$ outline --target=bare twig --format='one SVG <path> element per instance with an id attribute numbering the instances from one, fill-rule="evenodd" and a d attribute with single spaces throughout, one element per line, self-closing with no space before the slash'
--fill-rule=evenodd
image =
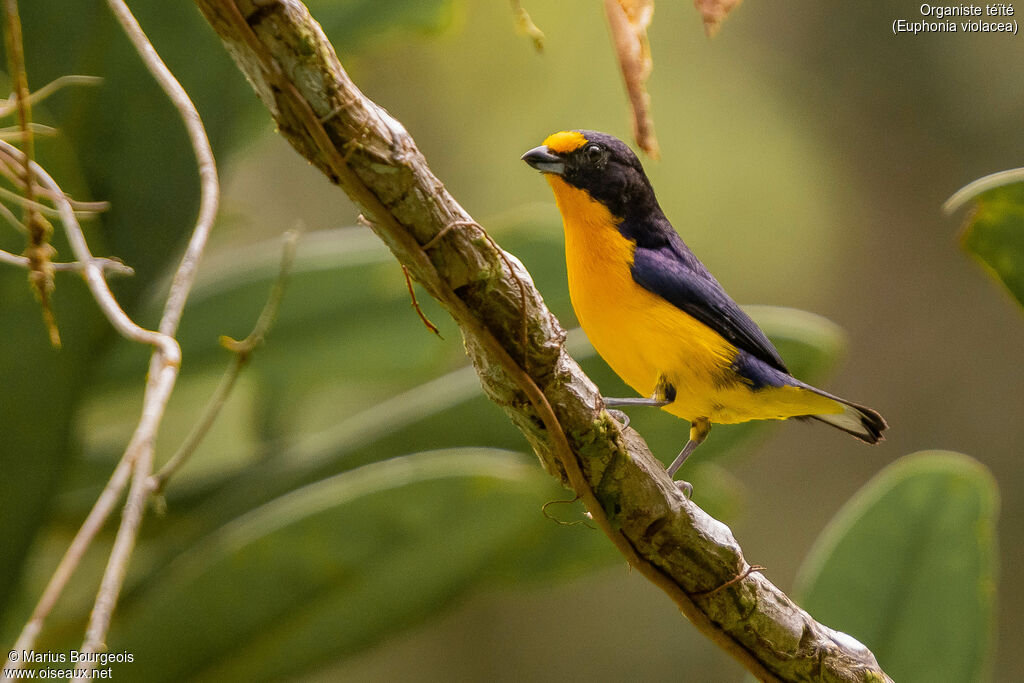
<path id="1" fill-rule="evenodd" d="M 401 268 L 406 282 L 408 292 L 411 300 L 411 304 L 421 321 L 428 330 L 440 338 L 444 339 L 437 327 L 426 315 L 423 311 L 416 296 L 411 277 L 406 266 L 402 264 Z"/>
<path id="2" fill-rule="evenodd" d="M 122 311 L 106 285 L 101 267 L 90 253 L 70 202 L 56 183 L 37 165 L 30 162 L 30 167 L 40 183 L 49 190 L 87 283 L 101 309 L 118 331 L 128 338 L 154 346 L 140 420 L 131 439 L 106 488 L 59 564 L 31 618 L 19 636 L 17 649 L 31 649 L 46 619 L 98 530 L 109 515 L 130 477 L 132 482 L 116 538 L 96 598 L 82 647 L 82 652 L 95 652 L 102 648 L 150 493 L 154 443 L 167 403 L 176 381 L 181 358 L 174 335 L 194 279 L 197 266 L 216 214 L 219 192 L 216 169 L 211 149 L 197 111 L 185 92 L 161 60 L 123 2 L 107 0 L 142 58 L 181 114 L 197 157 L 202 192 L 198 219 L 187 248 L 172 281 L 158 332 L 141 329 Z M 19 151 L 0 140 L 0 149 L 15 159 L 22 158 Z M 86 675 L 96 664 L 86 662 L 79 673 Z M 8 662 L 14 668 L 20 668 L 24 662 Z"/>
<path id="3" fill-rule="evenodd" d="M 180 364 L 180 352 L 176 341 L 168 335 L 144 329 L 133 322 L 121 308 L 106 284 L 104 277 L 104 266 L 92 255 L 71 205 L 58 185 L 43 168 L 34 162 L 30 162 L 30 169 L 36 181 L 43 187 L 51 191 L 56 205 L 56 213 L 67 233 L 68 238 L 84 278 L 101 310 L 118 332 L 130 340 L 155 347 L 162 352 L 166 364 L 176 367 Z M 18 159 L 23 158 L 22 152 L 5 141 L 0 141 L 0 152 Z"/>
<path id="4" fill-rule="evenodd" d="M 145 392 L 152 408 L 148 411 L 144 410 L 144 415 L 123 458 L 132 466 L 132 481 L 118 530 L 91 613 L 81 651 L 92 653 L 106 650 L 105 639 L 127 570 L 129 560 L 133 551 L 149 496 L 148 477 L 152 470 L 154 453 L 153 442 L 164 408 L 172 390 L 177 373 L 175 368 L 171 370 L 165 369 L 158 380 L 150 383 L 154 390 Z M 88 660 L 76 669 L 77 674 L 74 680 L 87 680 L 89 676 L 87 672 L 95 667 L 96 663 Z"/>
<path id="5" fill-rule="evenodd" d="M 25 197 L 0 186 L 0 198 L 8 199 L 14 203 L 31 208 L 39 214 L 48 218 L 59 218 L 61 214 L 58 210 L 37 202 L 29 203 Z M 75 200 L 65 194 L 64 198 L 72 208 L 73 214 L 80 217 L 88 217 L 96 213 L 109 210 L 109 203 L 104 201 L 92 202 Z M 0 209 L 3 213 L 6 220 L 20 232 L 27 235 L 28 230 L 24 223 L 13 214 L 4 204 L 0 203 Z M 37 195 L 50 199 L 46 188 L 40 187 Z M 0 165 L 0 176 L 3 172 L 2 165 Z M 5 153 L 0 149 L 0 157 Z M 1 135 L 0 140 L 4 140 Z"/>
<path id="6" fill-rule="evenodd" d="M 101 84 L 104 80 L 99 77 L 83 75 L 64 75 L 31 93 L 27 99 L 30 104 L 34 105 L 44 100 L 56 92 L 65 87 L 80 85 L 92 86 Z M 4 117 L 9 115 L 17 109 L 17 102 L 12 98 L 8 100 L 0 100 L 0 117 Z"/>
<path id="7" fill-rule="evenodd" d="M 105 273 L 109 275 L 124 276 L 132 276 L 136 273 L 133 268 L 129 266 L 119 259 L 115 258 L 96 257 L 92 262 Z M 83 270 L 83 265 L 77 262 L 54 262 L 53 265 L 55 270 L 59 272 L 79 272 Z"/>
<path id="8" fill-rule="evenodd" d="M 763 566 L 754 564 L 749 566 L 740 574 L 727 581 L 721 585 L 715 588 L 710 590 L 693 593 L 692 596 L 711 596 L 733 585 L 747 577 L 753 572 L 762 572 L 767 568 Z"/>
<path id="9" fill-rule="evenodd" d="M 106 211 L 111 207 L 108 201 L 80 201 L 66 194 L 62 196 L 71 204 L 75 214 L 82 215 Z M 15 168 L 17 165 L 16 161 L 0 151 L 0 174 L 8 178 L 15 186 L 23 191 L 26 189 L 26 185 L 19 175 Z M 50 191 L 46 188 L 36 186 L 36 192 L 41 198 L 53 201 Z M 36 209 L 47 213 L 52 217 L 58 217 L 54 208 L 41 204 L 37 204 Z M 22 204 L 25 200 L 24 196 L 6 194 L 13 200 Z"/>
<path id="10" fill-rule="evenodd" d="M 31 650 L 46 620 L 92 541 L 111 513 L 131 475 L 139 451 L 148 447 L 151 453 L 153 440 L 180 364 L 180 349 L 173 337 L 139 327 L 125 314 L 108 288 L 104 278 L 104 268 L 91 253 L 70 203 L 57 183 L 36 162 L 30 162 L 29 168 L 36 181 L 51 192 L 59 216 L 88 287 L 101 310 L 116 330 L 128 339 L 156 347 L 162 362 L 156 373 L 152 372 L 141 419 L 129 445 L 96 503 L 59 563 L 30 618 L 21 631 L 15 647 L 16 651 Z M 0 152 L 16 159 L 22 156 L 21 152 L 6 142 L 0 140 Z M 24 658 L 8 662 L 8 669 L 18 669 L 25 665 Z M 160 391 L 150 392 L 155 385 Z"/>
<path id="11" fill-rule="evenodd" d="M 82 648 L 85 653 L 96 652 L 105 647 L 105 639 L 124 579 L 151 489 L 154 441 L 166 404 L 177 378 L 178 361 L 172 365 L 166 353 L 158 352 L 152 356 L 143 409 L 143 417 L 124 457 L 136 460 L 131 491 L 90 618 Z M 174 105 L 185 124 L 197 161 L 201 187 L 199 214 L 187 247 L 173 278 L 158 329 L 161 334 L 171 337 L 175 334 L 194 280 L 199 261 L 216 216 L 219 194 L 219 183 L 213 154 L 198 112 L 188 95 L 164 63 L 123 0 L 108 0 L 108 4 L 145 64 Z M 76 679 L 81 681 L 95 665 L 95 660 L 87 663 Z"/>
<path id="12" fill-rule="evenodd" d="M 0 197 L 4 198 L 40 213 L 49 218 L 60 218 L 58 210 L 39 201 L 27 199 L 24 195 L 12 191 L 6 188 L 0 187 Z M 60 197 L 70 204 L 74 213 L 80 216 L 84 216 L 105 211 L 111 207 L 107 201 L 83 201 L 77 200 L 63 193 Z M 0 150 L 0 174 L 11 180 L 13 184 L 24 192 L 27 187 L 14 167 L 14 160 L 6 151 Z M 47 187 L 35 187 L 34 194 L 40 199 L 46 199 L 52 203 L 56 201 Z M 19 221 L 18 230 L 24 232 L 28 229 Z"/>
<path id="13" fill-rule="evenodd" d="M 161 332 L 172 335 L 176 332 L 178 324 L 193 282 L 200 258 L 216 216 L 219 199 L 219 182 L 213 153 L 199 114 L 187 93 L 164 63 L 123 0 L 108 0 L 108 4 L 145 64 L 173 104 L 185 124 L 196 159 L 201 185 L 200 205 L 195 227 L 183 257 L 173 279 L 159 327 Z"/>
<path id="14" fill-rule="evenodd" d="M 45 205 L 35 200 L 34 193 L 32 199 L 3 187 L 0 187 L 0 197 L 21 205 L 24 209 L 34 211 L 44 215 L 50 218 L 59 218 L 60 214 L 59 210 Z"/>
<path id="15" fill-rule="evenodd" d="M 27 230 L 21 221 L 7 206 L 0 202 L 0 216 L 20 233 L 27 236 Z"/>
<path id="16" fill-rule="evenodd" d="M 110 207 L 110 203 L 106 201 L 88 201 L 76 200 L 70 196 L 64 195 L 77 215 L 81 215 L 88 216 L 88 215 L 107 211 Z M 42 192 L 40 194 L 49 198 L 49 192 Z"/>
<path id="17" fill-rule="evenodd" d="M 13 652 L 18 653 L 32 649 L 48 617 L 81 561 L 85 553 L 117 504 L 131 474 L 133 464 L 127 459 L 122 457 L 93 507 L 62 557 L 44 590 L 29 619 L 23 627 L 13 648 Z M 23 668 L 26 663 L 24 656 L 14 660 L 8 659 L 4 671 L 13 671 Z"/>
<path id="18" fill-rule="evenodd" d="M 401 263 L 401 267 L 406 284 L 412 307 L 420 320 L 427 329 L 438 337 L 442 339 L 444 338 L 437 327 L 426 315 L 423 311 L 416 296 L 411 276 L 407 267 Z M 372 222 L 362 214 L 357 215 L 357 222 L 365 227 L 374 228 Z M 449 229 L 455 227 L 453 224 Z"/>
<path id="19" fill-rule="evenodd" d="M 206 435 L 222 409 L 241 372 L 250 361 L 253 353 L 263 342 L 277 314 L 294 258 L 300 234 L 296 229 L 286 232 L 279 272 L 265 304 L 252 330 L 246 338 L 240 341 L 225 336 L 221 338 L 221 344 L 235 356 L 203 411 L 202 416 L 176 452 L 151 479 L 150 487 L 157 497 L 164 491 L 168 481 L 191 456 Z"/>
<path id="20" fill-rule="evenodd" d="M 147 401 L 143 408 L 143 416 L 130 444 L 101 495 L 58 565 L 32 615 L 23 628 L 15 647 L 16 651 L 32 649 L 46 619 L 89 546 L 116 504 L 131 474 L 137 449 L 147 441 L 151 442 L 158 422 L 156 406 Z M 117 331 L 128 339 L 156 347 L 164 361 L 163 365 L 151 380 L 167 387 L 168 395 L 180 363 L 180 351 L 176 341 L 171 337 L 139 327 L 122 310 L 106 284 L 102 267 L 92 255 L 70 204 L 57 184 L 41 167 L 31 161 L 30 168 L 38 183 L 52 191 L 60 218 L 89 288 L 101 310 Z M 0 141 L 0 151 L 17 158 L 22 153 L 7 142 Z M 8 663 L 8 668 L 18 669 L 25 665 L 24 659 Z"/>
<path id="21" fill-rule="evenodd" d="M 117 259 L 105 258 L 94 258 L 93 263 L 99 267 L 106 273 L 111 275 L 128 276 L 134 275 L 134 269 Z M 0 262 L 23 268 L 29 268 L 29 261 L 27 257 L 16 255 L 6 251 L 0 250 Z M 84 269 L 84 265 L 78 262 L 52 262 L 54 270 L 66 272 L 80 272 Z"/>
<path id="22" fill-rule="evenodd" d="M 22 141 L 28 136 L 41 135 L 50 137 L 55 136 L 58 132 L 56 128 L 33 122 L 30 122 L 27 131 L 20 128 L 8 127 L 0 128 L 0 139 L 11 141 Z"/>

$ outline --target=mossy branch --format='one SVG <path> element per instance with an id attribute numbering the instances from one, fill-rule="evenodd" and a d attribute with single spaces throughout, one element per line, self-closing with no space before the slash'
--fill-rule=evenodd
<path id="1" fill-rule="evenodd" d="M 519 262 L 504 252 L 482 231 L 433 174 L 406 129 L 353 85 L 320 27 L 298 0 L 195 0 L 290 143 L 360 205 L 372 228 L 413 276 L 456 319 L 485 391 L 524 433 L 547 470 L 577 492 L 594 519 L 635 568 L 665 591 L 694 625 L 762 680 L 823 681 L 889 681 L 870 651 L 853 639 L 819 624 L 746 561 L 730 530 L 682 495 L 635 431 L 621 429 L 603 410 L 598 390 L 563 348 L 564 333 Z"/>

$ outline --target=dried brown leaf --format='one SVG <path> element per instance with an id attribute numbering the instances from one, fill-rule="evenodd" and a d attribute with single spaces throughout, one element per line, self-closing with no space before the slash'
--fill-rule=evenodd
<path id="1" fill-rule="evenodd" d="M 720 28 L 722 23 L 731 10 L 738 6 L 742 0 L 694 0 L 695 6 L 701 14 L 706 34 L 708 37 L 712 37 L 717 33 Z"/>
<path id="2" fill-rule="evenodd" d="M 651 157 L 657 159 L 659 151 L 650 110 L 650 98 L 645 85 L 653 67 L 647 36 L 647 30 L 652 20 L 654 8 L 653 0 L 605 0 L 605 8 L 614 44 L 632 108 L 634 137 L 638 146 Z"/>
<path id="3" fill-rule="evenodd" d="M 520 0 L 512 0 L 512 7 L 515 18 L 517 34 L 528 36 L 532 41 L 535 49 L 538 53 L 543 52 L 543 42 L 545 38 L 544 34 L 535 24 L 527 11 L 521 5 Z"/>

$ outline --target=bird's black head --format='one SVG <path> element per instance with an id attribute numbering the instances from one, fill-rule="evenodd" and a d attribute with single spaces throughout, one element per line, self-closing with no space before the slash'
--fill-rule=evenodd
<path id="1" fill-rule="evenodd" d="M 613 215 L 626 219 L 637 213 L 660 212 L 650 183 L 637 156 L 625 143 L 611 135 L 591 130 L 575 130 L 555 133 L 547 138 L 542 145 L 524 153 L 522 160 L 543 173 L 557 175 L 569 185 L 586 191 L 591 197 L 607 206 Z"/>

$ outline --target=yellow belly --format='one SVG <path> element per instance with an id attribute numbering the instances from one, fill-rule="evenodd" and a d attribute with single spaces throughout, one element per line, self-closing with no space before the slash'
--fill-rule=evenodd
<path id="1" fill-rule="evenodd" d="M 651 396 L 662 377 L 676 388 L 676 399 L 663 410 L 690 421 L 703 417 L 717 423 L 733 423 L 756 419 L 779 419 L 800 415 L 841 412 L 840 404 L 798 387 L 766 388 L 756 390 L 730 367 L 738 350 L 713 330 L 635 282 L 629 269 L 635 244 L 621 235 L 614 219 L 604 206 L 556 176 L 548 176 L 564 219 L 570 297 L 578 319 L 596 351 L 621 378 L 643 397 Z"/>

